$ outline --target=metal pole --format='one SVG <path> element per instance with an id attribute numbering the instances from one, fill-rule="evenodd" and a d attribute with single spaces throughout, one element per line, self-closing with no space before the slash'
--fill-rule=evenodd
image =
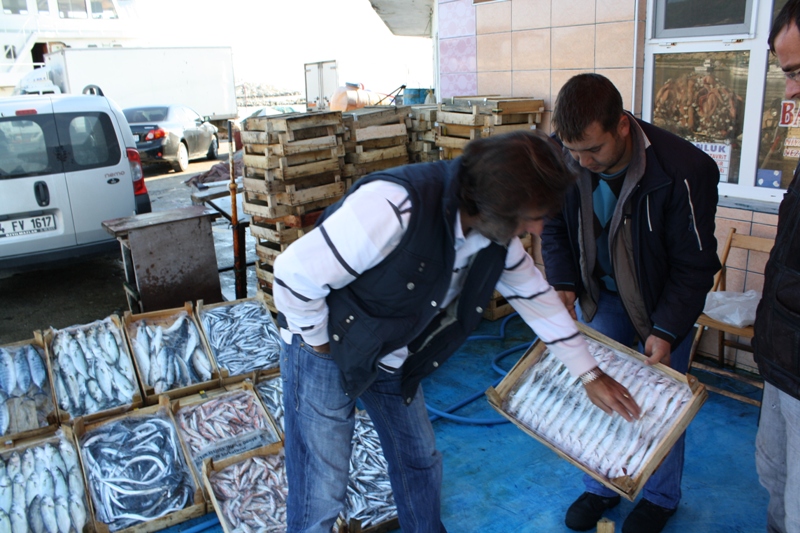
<path id="1" fill-rule="evenodd" d="M 234 161 L 235 145 L 233 131 L 233 122 L 228 120 L 229 158 L 228 157 L 230 181 L 229 188 L 231 195 L 231 221 L 233 233 L 234 270 L 235 282 L 235 293 L 236 299 L 247 298 L 246 270 L 245 236 L 244 232 L 245 226 L 239 224 L 237 209 L 237 188 Z"/>

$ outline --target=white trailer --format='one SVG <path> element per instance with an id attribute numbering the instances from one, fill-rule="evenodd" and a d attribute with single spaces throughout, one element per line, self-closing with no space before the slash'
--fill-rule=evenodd
<path id="1" fill-rule="evenodd" d="M 237 109 L 231 47 L 190 47 L 140 48 L 115 47 L 111 48 L 67 48 L 45 55 L 45 67 L 53 90 L 47 89 L 41 73 L 21 82 L 18 93 L 58 92 L 76 94 L 99 90 L 123 108 L 150 105 L 182 104 L 192 108 L 202 116 L 208 116 L 213 122 L 237 118 Z"/>

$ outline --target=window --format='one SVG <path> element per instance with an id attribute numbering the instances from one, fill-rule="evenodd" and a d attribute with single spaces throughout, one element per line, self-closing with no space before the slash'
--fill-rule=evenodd
<path id="1" fill-rule="evenodd" d="M 118 18 L 115 8 L 111 0 L 91 0 L 91 6 L 92 18 L 114 19 Z"/>
<path id="2" fill-rule="evenodd" d="M 58 143 L 52 116 L 44 115 L 31 118 L 12 117 L 0 120 L 0 179 L 17 178 L 50 174 L 63 171 L 57 157 Z"/>
<path id="3" fill-rule="evenodd" d="M 16 58 L 17 57 L 16 52 L 16 48 L 12 45 L 4 45 L 4 55 L 6 59 L 10 59 L 12 60 Z"/>
<path id="4" fill-rule="evenodd" d="M 114 165 L 120 162 L 121 152 L 117 138 L 108 115 L 101 113 L 87 113 L 85 114 L 65 114 L 57 115 L 57 122 L 59 126 L 59 137 L 62 143 L 68 150 L 65 166 L 65 171 L 69 172 Z"/>
<path id="5" fill-rule="evenodd" d="M 40 14 L 45 15 L 50 15 L 49 0 L 36 0 L 37 8 L 37 10 Z"/>
<path id="6" fill-rule="evenodd" d="M 750 33 L 750 24 L 753 0 L 655 0 L 655 22 L 654 35 L 658 38 L 684 37 L 718 35 L 743 34 Z"/>
<path id="7" fill-rule="evenodd" d="M 60 18 L 77 19 L 83 19 L 88 18 L 87 8 L 84 0 L 57 0 L 59 14 Z"/>
<path id="8" fill-rule="evenodd" d="M 20 15 L 24 15 L 28 14 L 27 8 L 27 4 L 26 0 L 2 0 L 2 6 L 4 14 Z"/>

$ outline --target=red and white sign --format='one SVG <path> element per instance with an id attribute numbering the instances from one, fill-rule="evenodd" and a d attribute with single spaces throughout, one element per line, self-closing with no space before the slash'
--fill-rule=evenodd
<path id="1" fill-rule="evenodd" d="M 693 144 L 714 159 L 718 164 L 720 175 L 720 181 L 727 182 L 728 180 L 731 156 L 731 146 L 727 143 L 717 143 L 693 142 Z"/>

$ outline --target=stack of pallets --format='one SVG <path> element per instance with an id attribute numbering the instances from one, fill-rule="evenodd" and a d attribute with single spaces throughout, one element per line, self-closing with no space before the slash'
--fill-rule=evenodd
<path id="1" fill-rule="evenodd" d="M 410 112 L 410 106 L 401 107 L 375 106 L 347 112 L 342 115 L 345 128 L 345 161 L 343 176 L 350 179 L 354 182 L 361 177 L 375 171 L 408 164 L 409 160 L 407 145 L 408 135 L 406 120 Z"/>
<path id="2" fill-rule="evenodd" d="M 412 163 L 437 161 L 441 159 L 440 155 L 441 151 L 436 145 L 435 130 L 436 118 L 438 107 L 435 103 L 431 105 L 417 105 L 411 106 L 411 113 L 406 122 L 409 137 L 408 148 L 410 162 Z"/>
<path id="3" fill-rule="evenodd" d="M 256 268 L 260 291 L 264 292 L 268 306 L 275 310 L 271 297 L 273 280 L 272 267 L 277 256 L 291 243 L 312 227 L 324 208 L 337 201 L 345 192 L 349 184 L 343 173 L 345 151 L 343 141 L 344 130 L 341 112 L 294 113 L 252 118 L 246 121 L 242 137 L 245 150 L 244 157 L 245 175 L 243 181 L 244 192 L 243 211 L 251 216 L 250 231 L 257 241 L 256 250 L 258 258 Z"/>
<path id="4" fill-rule="evenodd" d="M 494 96 L 466 96 L 464 97 L 452 97 L 440 105 L 437 114 L 436 146 L 442 148 L 442 159 L 452 159 L 462 154 L 463 149 L 470 140 L 514 131 L 535 129 L 540 122 L 545 103 L 541 99 Z"/>

